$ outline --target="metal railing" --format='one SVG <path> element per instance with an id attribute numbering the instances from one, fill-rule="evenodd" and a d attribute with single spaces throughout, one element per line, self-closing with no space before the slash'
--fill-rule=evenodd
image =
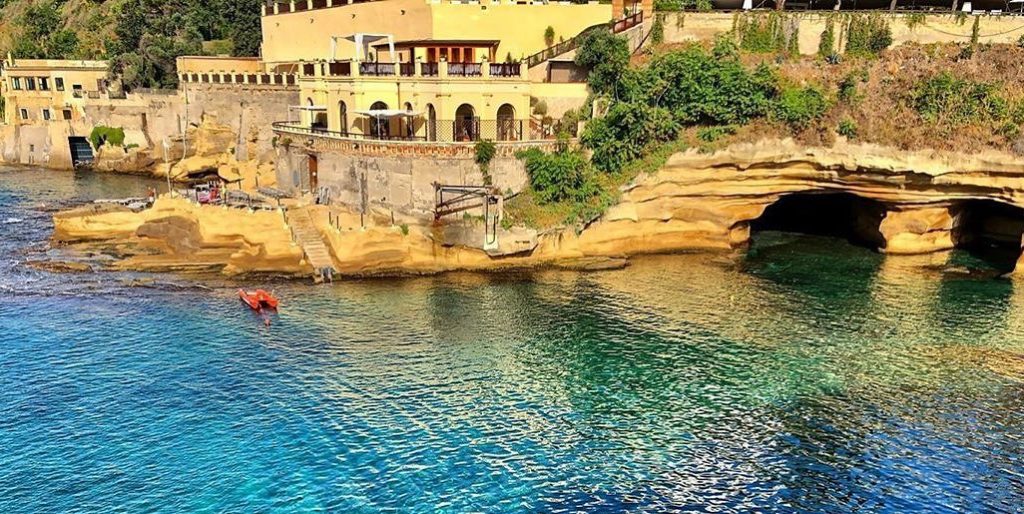
<path id="1" fill-rule="evenodd" d="M 479 77 L 483 75 L 481 63 L 466 63 L 450 62 L 448 65 L 448 76 L 465 77 Z"/>
<path id="2" fill-rule="evenodd" d="M 498 77 L 518 77 L 521 73 L 521 63 L 489 63 L 490 71 L 490 75 Z"/>
<path id="3" fill-rule="evenodd" d="M 557 130 L 556 122 L 545 123 L 532 120 L 511 118 L 490 120 L 482 120 L 478 118 L 464 118 L 456 120 L 435 120 L 417 119 L 413 121 L 383 120 L 382 125 L 366 126 L 370 130 L 378 129 L 377 133 L 360 134 L 356 133 L 332 131 L 325 128 L 300 124 L 296 122 L 276 122 L 272 124 L 274 130 L 293 134 L 352 140 L 413 142 L 470 143 L 482 140 L 488 140 L 498 142 L 509 142 L 548 139 L 553 138 Z"/>
<path id="4" fill-rule="evenodd" d="M 395 64 L 393 63 L 363 62 L 359 64 L 359 70 L 361 75 L 372 76 L 391 76 L 395 75 Z"/>

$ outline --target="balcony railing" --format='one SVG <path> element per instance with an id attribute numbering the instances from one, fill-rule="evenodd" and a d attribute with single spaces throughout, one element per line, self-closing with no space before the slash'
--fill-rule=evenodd
<path id="1" fill-rule="evenodd" d="M 359 66 L 360 74 L 367 76 L 395 76 L 395 63 L 362 62 Z"/>
<path id="2" fill-rule="evenodd" d="M 479 77 L 483 75 L 481 63 L 457 63 L 453 62 L 448 64 L 448 76 L 467 77 Z"/>
<path id="3" fill-rule="evenodd" d="M 353 77 L 357 76 L 376 77 L 392 77 L 397 75 L 403 77 L 440 77 L 444 76 L 456 78 L 482 78 L 525 79 L 521 73 L 525 70 L 520 62 L 491 63 L 421 62 L 384 63 L 378 62 L 362 62 L 345 60 L 339 61 L 303 63 L 300 68 L 303 77 Z"/>
<path id="4" fill-rule="evenodd" d="M 297 122 L 273 122 L 274 130 L 285 133 L 348 140 L 419 142 L 458 143 L 471 143 L 482 140 L 504 142 L 554 139 L 555 135 L 567 127 L 560 127 L 559 122 L 543 122 L 525 119 L 511 119 L 483 120 L 476 118 L 467 118 L 456 120 L 429 120 L 418 118 L 413 121 L 395 119 L 390 121 L 383 120 L 380 125 L 368 124 L 367 128 L 374 127 L 379 133 L 362 134 L 358 133 L 332 131 L 321 127 L 305 125 Z M 575 137 L 575 126 L 570 130 L 564 131 Z"/>

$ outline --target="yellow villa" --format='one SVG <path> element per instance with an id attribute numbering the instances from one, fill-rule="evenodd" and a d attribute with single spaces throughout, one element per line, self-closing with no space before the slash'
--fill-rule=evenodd
<path id="1" fill-rule="evenodd" d="M 108 68 L 107 61 L 35 60 L 7 58 L 3 74 L 4 122 L 9 125 L 42 124 L 54 121 L 74 121 L 82 118 L 84 114 L 83 107 L 90 98 L 97 99 L 108 95 Z"/>

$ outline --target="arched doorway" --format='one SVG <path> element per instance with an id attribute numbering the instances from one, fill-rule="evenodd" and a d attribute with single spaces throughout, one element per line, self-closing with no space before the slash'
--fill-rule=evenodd
<path id="1" fill-rule="evenodd" d="M 428 141 L 437 141 L 437 116 L 435 107 L 431 104 L 427 104 L 427 130 L 426 137 Z"/>
<path id="2" fill-rule="evenodd" d="M 517 126 L 514 107 L 507 103 L 500 106 L 497 112 L 497 139 L 504 141 L 513 141 L 521 139 L 521 127 Z"/>
<path id="3" fill-rule="evenodd" d="M 409 102 L 404 103 L 404 109 L 407 114 L 403 119 L 405 128 L 405 137 L 410 140 L 414 139 L 416 134 L 415 119 L 411 115 L 413 111 L 413 105 Z"/>
<path id="4" fill-rule="evenodd" d="M 347 104 L 343 101 L 339 101 L 339 132 L 344 135 L 348 135 Z"/>
<path id="5" fill-rule="evenodd" d="M 385 117 L 371 116 L 370 123 L 370 136 L 379 139 L 388 139 L 390 136 L 390 119 Z M 375 111 L 384 110 L 388 110 L 388 105 L 381 101 L 376 101 L 371 105 L 370 110 Z"/>
<path id="6" fill-rule="evenodd" d="M 479 137 L 479 120 L 476 116 L 475 110 L 471 104 L 461 104 L 456 111 L 456 118 L 454 124 L 454 133 L 456 141 L 476 141 Z"/>

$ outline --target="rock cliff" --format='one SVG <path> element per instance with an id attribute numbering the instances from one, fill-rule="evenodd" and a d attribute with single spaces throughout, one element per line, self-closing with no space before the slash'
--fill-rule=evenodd
<path id="1" fill-rule="evenodd" d="M 559 229 L 540 234 L 527 251 L 496 257 L 464 244 L 447 244 L 444 227 L 422 220 L 392 220 L 387 216 L 360 217 L 337 207 L 306 206 L 341 275 L 370 275 L 556 266 L 596 269 L 621 266 L 625 256 L 648 253 L 738 249 L 750 241 L 752 231 L 776 222 L 828 227 L 843 223 L 848 234 L 888 254 L 927 254 L 982 240 L 1008 244 L 1019 254 L 1024 226 L 1024 159 L 1001 153 L 970 155 L 935 152 L 903 152 L 890 148 L 842 143 L 828 148 L 805 148 L 788 141 L 767 141 L 756 144 L 735 146 L 713 154 L 690 152 L 674 155 L 658 173 L 639 177 L 624 190 L 620 202 L 584 230 Z M 182 199 L 161 198 L 153 209 L 140 214 L 121 212 L 72 212 L 56 216 L 55 241 L 112 240 L 132 243 L 118 266 L 151 270 L 198 261 L 219 263 L 227 273 L 259 271 L 303 272 L 302 251 L 291 244 L 290 234 L 281 213 L 240 211 L 196 206 Z M 818 203 L 800 203 L 799 199 L 818 199 Z M 842 206 L 822 213 L 819 207 Z M 776 210 L 788 202 L 787 211 Z"/>

